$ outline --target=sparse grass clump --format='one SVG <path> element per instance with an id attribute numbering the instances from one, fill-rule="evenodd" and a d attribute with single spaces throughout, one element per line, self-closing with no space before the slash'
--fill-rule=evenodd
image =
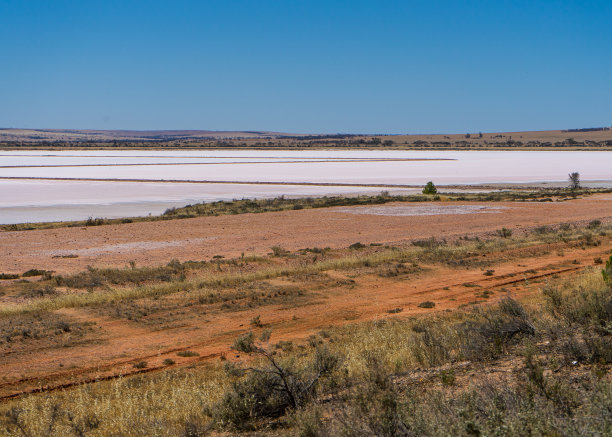
<path id="1" fill-rule="evenodd" d="M 103 218 L 95 218 L 89 217 L 85 222 L 85 226 L 98 226 L 106 224 L 106 220 Z"/>
<path id="2" fill-rule="evenodd" d="M 27 284 L 27 287 L 25 287 L 19 292 L 19 296 L 29 298 L 36 298 L 49 297 L 54 296 L 58 294 L 55 287 L 47 284 L 42 286 L 33 284 Z"/>
<path id="3" fill-rule="evenodd" d="M 600 227 L 602 223 L 600 220 L 596 219 L 591 221 L 590 221 L 587 227 L 587 228 L 592 229 L 596 229 Z"/>
<path id="4" fill-rule="evenodd" d="M 259 315 L 258 315 L 251 319 L 250 324 L 254 327 L 260 328 L 264 326 Z"/>
<path id="5" fill-rule="evenodd" d="M 504 227 L 496 231 L 496 234 L 501 237 L 504 238 L 508 238 L 512 236 L 512 232 L 511 230 Z M 543 233 L 544 232 L 539 232 L 539 233 Z M 546 232 L 545 230 L 543 231 Z"/>
<path id="6" fill-rule="evenodd" d="M 168 282 L 180 280 L 184 280 L 187 269 L 200 268 L 206 264 L 198 263 L 197 266 L 192 263 L 181 263 L 177 261 L 172 261 L 165 266 L 155 267 L 137 267 L 133 265 L 125 269 L 88 267 L 86 271 L 70 276 L 56 276 L 57 285 L 64 285 L 72 288 L 91 289 L 108 284 L 116 285 L 133 284 L 141 284 L 147 282 Z"/>
<path id="7" fill-rule="evenodd" d="M 281 257 L 289 255 L 290 253 L 289 251 L 285 249 L 280 246 L 274 246 L 271 248 L 273 256 L 277 257 Z"/>
<path id="8" fill-rule="evenodd" d="M 0 348 L 6 348 L 18 349 L 26 345 L 34 347 L 38 345 L 48 347 L 68 347 L 88 340 L 97 338 L 97 334 L 93 324 L 76 322 L 66 317 L 57 314 L 41 313 L 34 318 L 23 315 L 16 315 L 10 318 L 0 318 Z"/>
<path id="9" fill-rule="evenodd" d="M 196 357 L 200 355 L 199 353 L 193 351 L 187 350 L 183 350 L 185 351 L 181 351 L 177 352 L 177 356 L 184 357 Z"/>

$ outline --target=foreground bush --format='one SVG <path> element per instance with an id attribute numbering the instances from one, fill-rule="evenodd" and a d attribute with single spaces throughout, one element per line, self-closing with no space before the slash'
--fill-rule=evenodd
<path id="1" fill-rule="evenodd" d="M 231 389 L 214 408 L 213 417 L 221 427 L 230 427 L 236 429 L 252 429 L 258 420 L 280 417 L 289 408 L 295 410 L 304 406 L 315 397 L 320 380 L 330 375 L 338 365 L 338 358 L 332 355 L 325 347 L 317 348 L 313 361 L 303 366 L 298 366 L 294 360 L 280 360 L 271 352 L 260 345 L 255 344 L 252 332 L 236 340 L 234 347 L 237 351 L 261 356 L 267 364 L 260 367 L 253 367 L 244 369 L 229 367 L 228 372 L 241 374 L 243 376 L 233 383 Z"/>

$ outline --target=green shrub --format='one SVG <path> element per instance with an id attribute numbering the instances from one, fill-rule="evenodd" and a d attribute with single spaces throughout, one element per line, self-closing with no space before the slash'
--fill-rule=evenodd
<path id="1" fill-rule="evenodd" d="M 496 231 L 496 234 L 501 237 L 504 238 L 508 238 L 512 236 L 512 230 L 511 230 L 504 227 Z"/>
<path id="2" fill-rule="evenodd" d="M 320 379 L 329 376 L 338 366 L 339 360 L 324 347 L 317 347 L 312 361 L 305 366 L 300 367 L 292 360 L 282 361 L 264 348 L 255 344 L 253 332 L 250 332 L 236 339 L 233 348 L 237 351 L 261 356 L 267 364 L 260 367 L 246 369 L 242 372 L 238 372 L 230 366 L 232 375 L 243 374 L 240 378 L 233 382 L 231 387 L 225 394 L 222 399 L 214 408 L 213 418 L 218 427 L 242 430 L 253 429 L 256 421 L 262 418 L 275 418 L 281 416 L 290 408 L 294 410 L 303 407 L 315 396 Z"/>
<path id="3" fill-rule="evenodd" d="M 588 225 L 587 224 L 587 228 L 592 229 L 593 229 L 597 228 L 601 226 L 601 221 L 597 219 L 590 221 Z"/>
<path id="4" fill-rule="evenodd" d="M 86 220 L 85 225 L 86 226 L 97 226 L 102 225 L 106 223 L 106 220 L 102 218 L 94 218 L 90 217 Z"/>
<path id="5" fill-rule="evenodd" d="M 428 195 L 432 195 L 437 194 L 437 189 L 432 181 L 429 181 L 425 186 L 422 191 L 423 194 Z"/>
<path id="6" fill-rule="evenodd" d="M 441 382 L 445 385 L 451 386 L 454 385 L 456 379 L 454 370 L 452 369 L 448 369 L 450 370 L 444 370 L 440 371 L 440 374 Z"/>
<path id="7" fill-rule="evenodd" d="M 273 256 L 277 257 L 281 257 L 289 255 L 290 252 L 280 246 L 274 246 L 271 248 Z"/>
<path id="8" fill-rule="evenodd" d="M 400 398 L 400 394 L 393 383 L 392 378 L 386 369 L 380 357 L 372 353 L 365 353 L 366 367 L 367 371 L 362 381 L 358 381 L 350 388 L 345 408 L 332 412 L 331 428 L 326 434 L 320 433 L 319 435 L 375 436 L 387 437 L 404 436 L 412 435 L 403 413 L 407 409 Z"/>
<path id="9" fill-rule="evenodd" d="M 0 280 L 8 280 L 17 279 L 21 276 L 18 274 L 13 274 L 1 273 L 0 276 Z"/>
<path id="10" fill-rule="evenodd" d="M 353 249 L 356 250 L 361 249 L 366 247 L 366 245 L 365 245 L 360 242 L 358 242 L 351 244 L 349 247 L 349 249 Z"/>
<path id="11" fill-rule="evenodd" d="M 588 289 L 580 287 L 572 290 L 561 290 L 557 288 L 546 287 L 542 290 L 545 297 L 548 310 L 553 316 L 570 327 L 579 326 L 586 328 L 593 328 L 604 333 L 610 331 L 612 334 L 612 294 L 609 287 L 604 286 L 596 287 L 590 284 Z M 607 267 L 612 267 L 612 263 L 608 261 Z M 605 276 L 610 273 L 605 273 L 604 278 Z"/>
<path id="12" fill-rule="evenodd" d="M 469 320 L 463 323 L 459 330 L 463 333 L 461 337 L 463 341 L 462 352 L 468 359 L 479 360 L 497 357 L 516 339 L 526 335 L 531 336 L 535 335 L 535 328 L 523 306 L 517 301 L 508 296 L 500 301 L 497 307 L 480 311 L 475 320 Z"/>
<path id="13" fill-rule="evenodd" d="M 30 269 L 22 274 L 23 277 L 27 277 L 40 276 L 52 273 L 52 271 L 43 270 L 39 269 Z"/>
<path id="14" fill-rule="evenodd" d="M 446 246 L 447 244 L 446 240 L 438 240 L 434 237 L 432 235 L 432 237 L 425 239 L 421 239 L 412 241 L 411 244 L 418 247 L 422 247 L 428 249 L 433 249 L 437 247 Z"/>

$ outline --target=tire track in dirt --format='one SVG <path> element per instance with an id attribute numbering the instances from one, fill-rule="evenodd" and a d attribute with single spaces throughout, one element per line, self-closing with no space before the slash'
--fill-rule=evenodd
<path id="1" fill-rule="evenodd" d="M 585 269 L 586 265 L 567 266 L 571 259 L 579 259 L 583 261 L 602 251 L 601 247 L 585 251 L 577 249 L 570 251 L 562 258 L 550 256 L 545 256 L 528 269 L 512 267 L 511 271 L 491 277 L 482 277 L 464 281 L 460 277 L 479 275 L 483 273 L 473 269 L 466 272 L 451 270 L 444 275 L 426 279 L 446 286 L 424 287 L 408 291 L 408 285 L 400 281 L 384 280 L 377 278 L 360 280 L 357 290 L 342 290 L 327 294 L 324 301 L 316 304 L 321 308 L 321 312 L 309 310 L 301 312 L 300 323 L 292 323 L 289 314 L 279 316 L 283 310 L 283 305 L 274 305 L 245 312 L 217 314 L 215 324 L 219 324 L 220 331 L 212 332 L 202 341 L 188 343 L 179 347 L 165 348 L 149 354 L 139 354 L 128 358 L 66 371 L 41 374 L 2 383 L 0 399 L 10 399 L 30 393 L 38 393 L 68 388 L 79 385 L 191 365 L 197 362 L 209 361 L 231 353 L 229 346 L 235 337 L 246 330 L 244 323 L 251 315 L 262 314 L 265 320 L 270 320 L 267 325 L 275 328 L 275 340 L 295 340 L 304 338 L 313 332 L 331 324 L 338 325 L 389 316 L 387 310 L 391 303 L 402 299 L 410 308 L 402 316 L 433 312 L 429 310 L 421 310 L 404 298 L 443 293 L 443 297 L 436 298 L 437 306 L 435 311 L 458 307 L 465 301 L 473 298 L 474 293 L 549 277 L 554 275 L 567 276 Z M 144 335 L 152 335 L 149 329 L 140 327 L 136 329 L 132 325 L 121 320 L 95 317 L 88 313 L 70 315 L 100 324 L 107 333 L 113 334 L 122 339 L 131 338 L 137 342 Z M 373 294 L 373 285 L 378 288 L 382 284 L 388 291 L 375 306 L 366 296 Z M 351 309 L 357 314 L 354 318 L 342 320 L 324 317 L 331 314 L 340 314 L 343 309 Z M 176 353 L 189 350 L 198 352 L 200 356 L 176 358 Z M 146 369 L 136 369 L 132 365 L 143 360 L 154 360 Z M 518 261 L 514 258 L 499 266 L 507 269 Z M 184 338 L 192 335 L 187 329 L 173 334 Z M 162 365 L 163 360 L 170 357 L 177 362 L 171 365 Z M 483 303 L 491 304 L 503 296 L 499 295 Z M 521 297 L 527 290 L 522 290 L 514 294 Z M 467 288 L 464 284 L 472 284 L 479 289 Z M 170 328 L 162 335 L 167 335 L 174 328 Z M 303 318 L 302 314 L 311 314 L 309 318 Z M 543 273 L 536 270 L 548 270 Z M 556 262 L 550 263 L 552 257 Z M 119 347 L 115 344 L 109 347 Z"/>

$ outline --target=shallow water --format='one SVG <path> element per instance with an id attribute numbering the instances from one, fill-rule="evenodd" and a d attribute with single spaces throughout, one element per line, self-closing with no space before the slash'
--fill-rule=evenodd
<path id="1" fill-rule="evenodd" d="M 411 185 L 420 186 L 431 180 L 438 184 L 463 184 L 552 182 L 565 183 L 568 172 L 579 171 L 584 182 L 597 181 L 589 185 L 612 186 L 612 152 L 434 151 L 335 150 L 296 151 L 223 150 L 203 151 L 153 151 L 143 150 L 127 151 L 90 150 L 84 151 L 22 151 L 0 152 L 0 176 L 0 223 L 10 223 L 83 219 L 89 217 L 117 217 L 137 215 L 158 214 L 169 208 L 197 202 L 246 198 L 276 197 L 280 195 L 313 196 L 378 192 L 386 188 L 372 187 L 169 183 L 162 180 L 247 182 L 366 184 Z M 8 180 L 1 177 L 142 180 L 161 182 L 117 182 L 30 180 Z M 75 167 L 20 167 L 42 165 L 79 165 Z M 405 159 L 446 159 L 425 161 L 400 161 Z M 345 159 L 362 160 L 357 162 L 338 162 Z M 398 161 L 367 161 L 393 158 Z M 141 164 L 172 164 L 168 165 L 145 165 Z"/>
<path id="2" fill-rule="evenodd" d="M 353 208 L 348 208 L 336 209 L 333 211 L 354 214 L 379 215 L 386 216 L 426 216 L 451 214 L 456 215 L 484 213 L 497 213 L 509 208 L 501 206 L 467 205 L 431 205 L 417 206 L 413 205 L 405 206 L 396 206 L 385 205 L 381 206 L 372 206 Z"/>
<path id="3" fill-rule="evenodd" d="M 59 250 L 40 252 L 43 255 L 48 255 L 61 257 L 82 256 L 87 256 L 112 253 L 118 253 L 140 251 L 189 245 L 198 244 L 207 241 L 212 241 L 219 237 L 208 237 L 206 238 L 194 238 L 187 240 L 153 241 L 139 241 L 127 243 L 100 246 L 98 247 L 90 247 L 81 249 Z"/>

